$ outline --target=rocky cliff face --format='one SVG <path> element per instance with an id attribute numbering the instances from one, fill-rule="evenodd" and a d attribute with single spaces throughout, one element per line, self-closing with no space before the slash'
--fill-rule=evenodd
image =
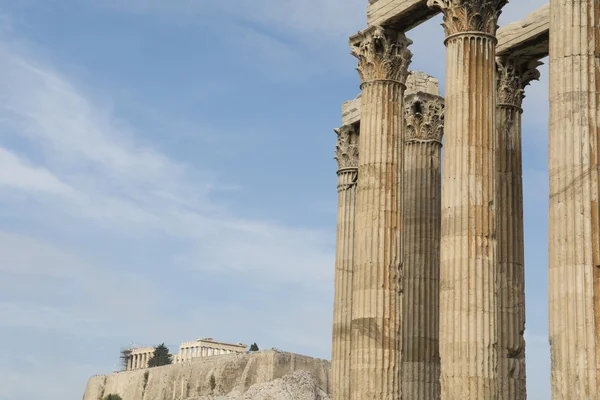
<path id="1" fill-rule="evenodd" d="M 100 400 L 108 394 L 118 394 L 125 400 L 329 400 L 328 393 L 329 362 L 299 355 L 274 351 L 265 351 L 251 354 L 229 355 L 209 357 L 194 362 L 93 377 L 88 381 L 83 400 Z M 211 391 L 210 378 L 214 375 L 216 387 Z"/>

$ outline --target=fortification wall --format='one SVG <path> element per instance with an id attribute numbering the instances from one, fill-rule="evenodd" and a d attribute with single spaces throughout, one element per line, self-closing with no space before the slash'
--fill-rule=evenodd
<path id="1" fill-rule="evenodd" d="M 102 376 L 94 376 L 88 381 L 83 400 L 100 400 L 108 394 L 118 394 L 125 400 L 166 400 L 197 399 L 211 395 L 232 398 L 249 398 L 243 395 L 253 386 L 252 392 L 261 392 L 256 388 L 277 380 L 284 386 L 297 381 L 298 375 L 309 392 L 315 392 L 314 396 L 310 393 L 303 394 L 301 398 L 320 399 L 322 395 L 328 393 L 329 361 L 294 354 L 274 351 L 263 351 L 250 354 L 234 354 L 202 358 L 192 362 L 140 370 L 115 373 Z M 211 394 L 210 375 L 214 375 L 216 386 Z M 294 374 L 294 379 L 289 379 Z"/>

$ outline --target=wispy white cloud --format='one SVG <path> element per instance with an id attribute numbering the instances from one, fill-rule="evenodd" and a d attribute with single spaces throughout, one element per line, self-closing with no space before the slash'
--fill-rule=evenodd
<path id="1" fill-rule="evenodd" d="M 0 188 L 35 189 L 62 195 L 63 202 L 48 204 L 52 211 L 87 220 L 87 224 L 102 224 L 110 228 L 117 228 L 120 234 L 138 234 L 141 229 L 186 240 L 190 249 L 201 250 L 177 255 L 187 261 L 204 254 L 194 265 L 224 272 L 257 271 L 269 278 L 277 280 L 295 279 L 301 274 L 309 273 L 312 280 L 324 281 L 330 277 L 327 266 L 331 260 L 331 244 L 320 231 L 292 229 L 270 222 L 248 220 L 222 208 L 211 200 L 209 188 L 218 188 L 219 184 L 209 178 L 210 174 L 205 174 L 171 159 L 141 142 L 136 132 L 125 123 L 114 118 L 108 109 L 101 108 L 64 77 L 51 69 L 25 57 L 9 46 L 2 46 L 0 53 L 5 62 L 1 68 L 0 91 L 6 94 L 0 109 L 0 126 L 42 151 L 44 164 L 35 166 L 16 156 L 12 150 L 0 147 L 0 162 L 6 166 L 0 176 Z M 47 201 L 47 193 L 39 193 L 40 201 Z"/>
<path id="2" fill-rule="evenodd" d="M 29 191 L 29 190 L 43 192 L 47 194 L 61 194 L 66 195 L 71 192 L 71 188 L 54 175 L 44 168 L 33 166 L 25 161 L 23 158 L 4 148 L 0 148 L 0 186 Z"/>

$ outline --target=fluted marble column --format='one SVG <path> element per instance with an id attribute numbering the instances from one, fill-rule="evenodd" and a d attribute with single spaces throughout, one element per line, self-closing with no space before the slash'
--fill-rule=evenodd
<path id="1" fill-rule="evenodd" d="M 350 391 L 350 371 L 352 304 L 352 280 L 354 256 L 354 243 L 356 188 L 358 169 L 358 146 L 359 136 L 357 128 L 350 124 L 336 130 L 337 137 L 336 154 L 335 158 L 338 163 L 338 186 L 338 211 L 335 280 L 334 313 L 331 370 L 332 374 L 332 399 L 337 400 L 348 400 Z"/>
<path id="2" fill-rule="evenodd" d="M 495 58 L 497 21 L 502 7 L 506 4 L 507 0 L 428 0 L 428 5 L 438 8 L 443 12 L 447 51 L 445 135 L 442 186 L 442 216 L 440 294 L 440 343 L 442 400 L 498 399 L 497 360 L 497 345 L 496 226 L 496 192 L 495 127 L 496 97 Z"/>
<path id="3" fill-rule="evenodd" d="M 372 27 L 350 38 L 352 53 L 359 59 L 358 70 L 362 83 L 361 132 L 355 222 L 355 238 L 352 304 L 352 340 L 350 400 L 384 400 L 401 398 L 400 372 L 402 345 L 401 337 L 402 315 L 401 293 L 403 246 L 402 242 L 403 164 L 403 97 L 409 64 L 412 56 L 408 48 L 411 42 L 400 32 L 379 27 Z"/>
<path id="4" fill-rule="evenodd" d="M 550 118 L 549 151 L 550 195 L 549 227 L 549 326 L 552 366 L 552 392 L 554 400 L 600 399 L 600 183 L 600 5 L 597 0 L 550 0 Z"/>
<path id="5" fill-rule="evenodd" d="M 497 113 L 496 117 L 497 137 L 498 202 L 497 207 L 498 318 L 499 322 L 498 339 L 498 372 L 500 399 L 515 400 L 526 400 L 525 330 L 525 287 L 524 254 L 523 199 L 521 128 L 522 105 L 525 87 L 533 80 L 539 79 L 538 66 L 542 64 L 536 60 L 502 57 L 497 59 Z"/>
<path id="6" fill-rule="evenodd" d="M 439 275 L 440 261 L 439 257 L 441 224 L 441 172 L 440 167 L 444 117 L 444 99 L 439 96 L 420 92 L 405 96 L 405 113 L 406 129 L 405 133 L 404 194 L 404 224 L 405 256 L 403 282 L 403 324 L 402 328 L 403 348 L 402 371 L 402 399 L 419 400 L 432 400 L 440 398 L 439 317 Z"/>

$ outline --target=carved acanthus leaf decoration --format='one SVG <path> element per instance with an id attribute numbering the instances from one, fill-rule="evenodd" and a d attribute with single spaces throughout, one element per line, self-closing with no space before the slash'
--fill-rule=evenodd
<path id="1" fill-rule="evenodd" d="M 359 142 L 359 135 L 356 129 L 351 125 L 346 125 L 338 129 L 334 129 L 337 135 L 336 154 L 334 158 L 337 160 L 339 170 L 350 168 L 358 168 Z"/>
<path id="2" fill-rule="evenodd" d="M 412 59 L 412 54 L 408 48 L 412 41 L 407 38 L 404 33 L 391 29 L 374 26 L 354 36 L 350 40 L 350 44 L 352 48 L 352 53 L 359 61 L 357 70 L 363 83 L 379 80 L 388 80 L 395 81 L 405 84 L 408 76 L 408 68 Z"/>
<path id="3" fill-rule="evenodd" d="M 414 141 L 435 141 L 441 144 L 444 130 L 444 98 L 419 92 L 405 98 L 405 118 L 406 124 L 405 137 L 405 141 L 409 142 Z"/>
<path id="4" fill-rule="evenodd" d="M 531 83 L 531 81 L 539 79 L 540 73 L 537 68 L 544 63 L 534 59 L 528 59 L 504 57 L 498 57 L 496 61 L 498 73 L 497 74 L 497 89 L 498 97 L 497 104 L 512 105 L 518 107 L 522 107 L 523 100 L 525 97 L 525 87 Z"/>
<path id="5" fill-rule="evenodd" d="M 431 8 L 437 8 L 441 10 L 444 16 L 443 26 L 445 30 L 446 36 L 467 32 L 480 32 L 495 36 L 498 28 L 497 22 L 503 7 L 507 4 L 508 0 L 427 0 L 427 5 Z"/>

